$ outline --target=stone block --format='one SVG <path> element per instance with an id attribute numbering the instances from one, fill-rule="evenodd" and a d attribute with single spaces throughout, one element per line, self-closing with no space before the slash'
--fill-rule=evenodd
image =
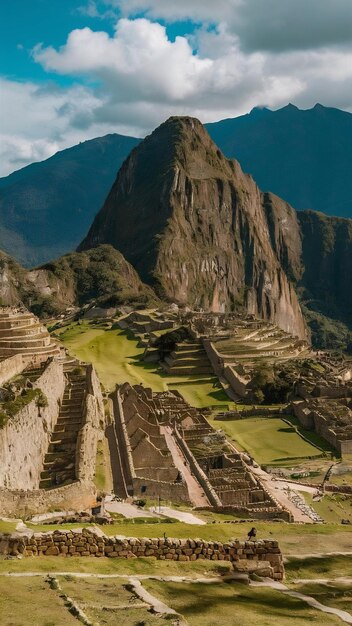
<path id="1" fill-rule="evenodd" d="M 48 556 L 52 555 L 53 556 L 57 556 L 59 553 L 59 548 L 56 546 L 49 546 L 45 552 L 45 555 Z"/>

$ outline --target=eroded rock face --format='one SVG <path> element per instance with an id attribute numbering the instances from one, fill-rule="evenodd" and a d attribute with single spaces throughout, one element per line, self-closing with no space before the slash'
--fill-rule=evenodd
<path id="1" fill-rule="evenodd" d="M 90 248 L 102 243 L 109 243 L 121 251 L 137 270 L 144 281 L 157 285 L 160 293 L 172 300 L 213 311 L 230 310 L 240 305 L 250 313 L 274 322 L 287 331 L 302 338 L 306 338 L 307 332 L 295 291 L 290 281 L 299 278 L 301 248 L 299 227 L 295 213 L 291 207 L 271 194 L 262 194 L 251 177 L 243 173 L 238 163 L 223 156 L 198 120 L 186 117 L 169 119 L 141 143 L 131 154 L 122 167 L 103 208 L 97 216 L 80 249 Z"/>

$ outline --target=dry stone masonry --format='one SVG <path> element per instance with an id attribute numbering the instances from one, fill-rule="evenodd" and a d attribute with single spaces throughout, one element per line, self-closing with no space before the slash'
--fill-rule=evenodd
<path id="1" fill-rule="evenodd" d="M 226 543 L 209 541 L 198 539 L 185 539 L 165 538 L 161 539 L 108 537 L 102 534 L 98 535 L 88 529 L 83 529 L 82 532 L 59 530 L 49 533 L 36 533 L 22 536 L 0 535 L 0 553 L 15 556 L 19 555 L 28 556 L 59 556 L 64 557 L 79 556 L 83 557 L 88 556 L 131 559 L 138 558 L 153 557 L 160 560 L 181 561 L 186 562 L 199 560 L 226 561 L 232 561 L 235 571 L 254 572 L 263 576 L 268 576 L 275 580 L 282 580 L 284 576 L 284 570 L 282 554 L 277 541 L 267 540 L 253 542 L 234 540 Z"/>
<path id="2" fill-rule="evenodd" d="M 102 436 L 105 428 L 104 406 L 99 382 L 92 366 L 68 359 L 58 346 L 52 342 L 47 331 L 32 314 L 22 308 L 1 308 L 0 313 L 0 353 L 5 359 L 0 364 L 0 379 L 4 386 L 0 400 L 1 423 L 0 434 L 0 498 L 2 515 L 10 515 L 44 512 L 62 502 L 70 509 L 70 496 L 72 507 L 80 503 L 79 509 L 94 506 L 96 490 L 93 482 L 95 471 L 97 443 Z M 80 485 L 80 494 L 76 492 L 75 485 Z M 64 494 L 57 493 L 62 487 Z"/>
<path id="3" fill-rule="evenodd" d="M 119 495 L 127 494 L 136 496 L 159 497 L 198 504 L 194 498 L 194 482 L 191 487 L 190 474 L 197 485 L 197 493 L 203 494 L 211 507 L 223 508 L 250 518 L 279 518 L 290 520 L 290 514 L 275 502 L 246 465 L 241 456 L 229 447 L 224 436 L 211 426 L 202 412 L 189 405 L 177 391 L 156 393 L 137 385 L 123 384 L 111 395 L 114 417 L 115 446 L 119 451 L 118 462 L 113 463 L 113 471 L 122 488 Z M 175 445 L 170 445 L 166 432 L 170 435 Z"/>

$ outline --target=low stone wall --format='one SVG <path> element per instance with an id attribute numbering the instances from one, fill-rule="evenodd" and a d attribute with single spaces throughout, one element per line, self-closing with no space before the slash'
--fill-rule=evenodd
<path id="1" fill-rule="evenodd" d="M 52 431 L 56 423 L 59 412 L 59 404 L 63 396 L 65 385 L 65 379 L 62 364 L 53 360 L 32 386 L 43 391 L 48 403 L 47 407 L 38 407 L 36 397 L 18 412 L 14 417 L 10 418 L 5 426 L 0 431 L 0 487 L 12 489 L 35 489 L 39 488 L 40 474 Z"/>
<path id="2" fill-rule="evenodd" d="M 226 543 L 207 541 L 196 539 L 180 539 L 168 538 L 160 539 L 107 537 L 98 535 L 88 529 L 83 529 L 82 532 L 59 530 L 49 533 L 36 533 L 26 536 L 0 535 L 0 553 L 16 556 L 20 554 L 24 556 L 62 556 L 66 557 L 77 556 L 120 558 L 154 557 L 160 560 L 195 561 L 200 559 L 207 560 L 224 560 L 233 562 L 235 569 L 239 571 L 255 571 L 276 580 L 282 580 L 284 576 L 284 570 L 282 554 L 277 541 L 267 540 L 252 542 L 245 542 L 237 540 Z"/>
<path id="3" fill-rule="evenodd" d="M 16 376 L 22 372 L 26 365 L 26 363 L 20 353 L 11 357 L 7 358 L 0 362 L 0 386 L 1 386 L 15 376 Z"/>
<path id="4" fill-rule="evenodd" d="M 75 510 L 80 511 L 90 509 L 96 502 L 96 491 L 92 483 L 83 483 L 78 481 L 71 484 L 48 490 L 33 490 L 31 491 L 0 489 L 0 507 L 1 515 L 14 518 L 31 516 L 56 510 Z"/>

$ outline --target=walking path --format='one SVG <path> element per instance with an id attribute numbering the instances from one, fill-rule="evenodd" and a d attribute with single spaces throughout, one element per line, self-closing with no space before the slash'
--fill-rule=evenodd
<path id="1" fill-rule="evenodd" d="M 205 521 L 189 512 L 173 509 L 169 507 L 165 506 L 161 506 L 160 509 L 158 506 L 157 510 L 164 516 L 172 518 L 177 519 L 182 522 L 193 525 L 205 525 L 206 523 Z"/>
<path id="2" fill-rule="evenodd" d="M 175 467 L 181 472 L 187 485 L 190 500 L 194 506 L 209 506 L 210 504 L 202 488 L 192 474 L 189 465 L 180 449 L 177 445 L 171 432 L 171 427 L 165 426 L 160 428 L 161 433 L 165 436 L 166 442 L 172 456 Z"/>
<path id="3" fill-rule="evenodd" d="M 155 513 L 148 510 L 141 509 L 136 506 L 131 504 L 127 502 L 120 502 L 112 500 L 105 500 L 105 509 L 109 512 L 118 513 L 122 515 L 128 519 L 145 517 L 156 518 L 161 517 Z"/>

